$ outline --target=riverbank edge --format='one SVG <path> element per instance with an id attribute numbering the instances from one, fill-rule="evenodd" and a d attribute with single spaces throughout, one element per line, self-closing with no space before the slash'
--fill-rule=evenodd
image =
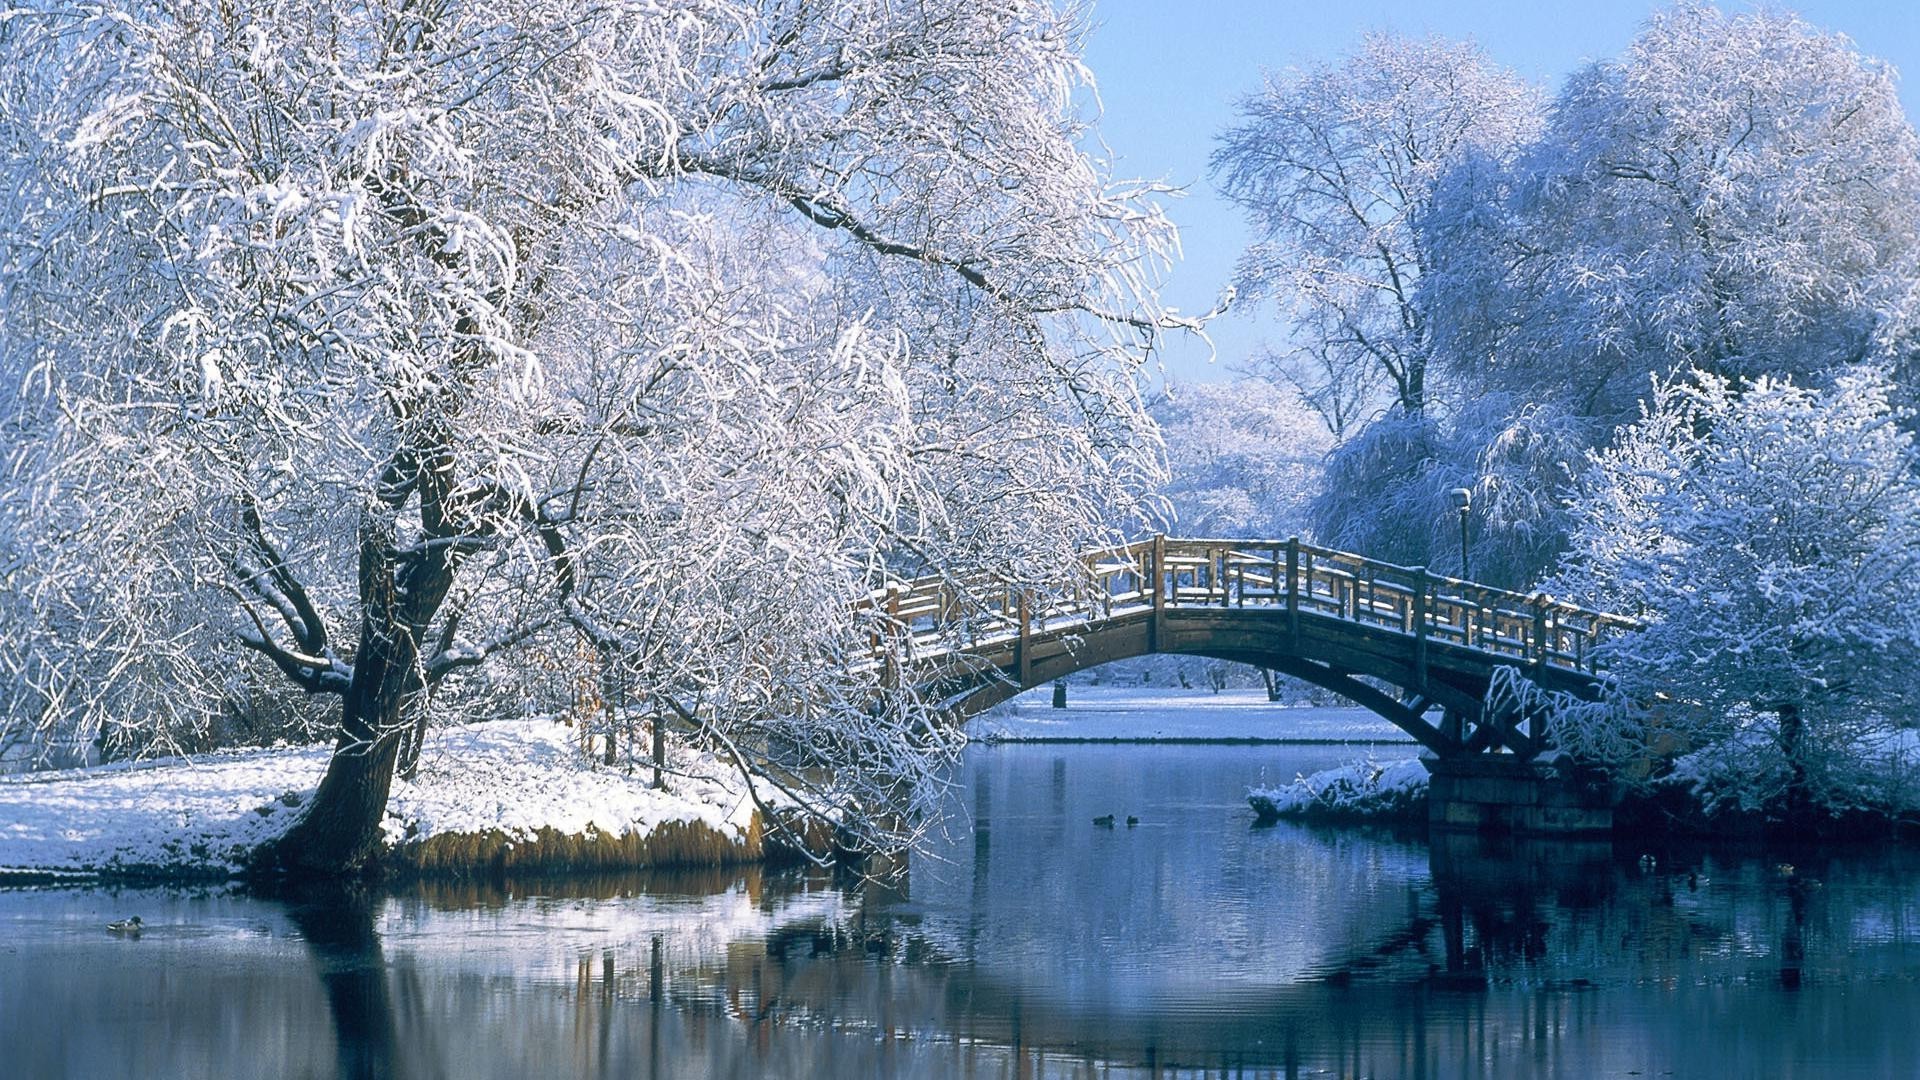
<path id="1" fill-rule="evenodd" d="M 725 763 L 685 746 L 668 746 L 665 787 L 639 767 L 609 766 L 582 751 L 575 730 L 545 717 L 442 728 L 416 776 L 395 779 L 375 857 L 363 877 L 387 879 L 466 878 L 782 864 L 842 857 L 831 823 L 815 823 L 797 808 L 761 807 Z M 255 853 L 278 840 L 298 819 L 330 761 L 331 747 L 315 744 L 234 750 L 214 754 L 59 770 L 0 780 L 0 887 L 75 884 L 200 884 L 260 878 L 251 871 Z"/>
<path id="2" fill-rule="evenodd" d="M 1642 846 L 1678 843 L 1741 848 L 1787 842 L 1920 841 L 1920 821 L 1898 815 L 1858 809 L 1841 814 L 1821 813 L 1791 821 L 1760 811 L 1713 811 L 1678 785 L 1660 785 L 1647 792 L 1623 792 L 1614 803 L 1612 828 L 1601 835 L 1615 841 L 1630 839 Z M 1430 831 L 1427 788 L 1351 786 L 1339 791 L 1328 779 L 1354 770 L 1349 766 L 1324 771 L 1279 788 L 1249 790 L 1247 798 L 1258 828 L 1284 821 L 1329 826 L 1387 826 L 1399 830 Z M 1285 797 L 1295 785 L 1305 785 L 1308 796 Z"/>
<path id="3" fill-rule="evenodd" d="M 593 828 L 575 834 L 544 826 L 527 835 L 499 829 L 438 834 L 428 839 L 384 846 L 361 877 L 393 884 L 424 880 L 485 880 L 511 876 L 567 877 L 654 870 L 701 870 L 753 866 L 776 868 L 852 855 L 836 844 L 830 830 L 815 823 L 793 821 L 780 828 L 768 828 L 757 810 L 746 830 L 717 829 L 701 821 L 664 821 L 646 832 L 615 833 Z M 205 885 L 256 880 L 244 867 L 220 867 L 201 862 L 123 864 L 94 868 L 0 866 L 0 889 L 59 886 L 138 886 Z"/>

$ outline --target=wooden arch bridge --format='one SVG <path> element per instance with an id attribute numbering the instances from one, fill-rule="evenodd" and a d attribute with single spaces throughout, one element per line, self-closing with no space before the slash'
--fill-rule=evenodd
<path id="1" fill-rule="evenodd" d="M 985 579 L 936 578 L 904 583 L 874 597 L 890 614 L 896 640 L 875 643 L 893 677 L 912 678 L 962 716 L 972 715 L 1025 690 L 1100 664 L 1159 652 L 1208 657 L 1265 667 L 1335 692 L 1390 720 L 1442 760 L 1505 750 L 1526 761 L 1545 748 L 1539 718 L 1483 705 L 1496 668 L 1513 667 L 1544 689 L 1591 695 L 1599 680 L 1594 648 L 1602 639 L 1638 625 L 1633 620 L 1557 601 L 1545 595 L 1517 593 L 1289 540 L 1177 539 L 1159 536 L 1126 547 L 1084 555 L 1086 591 L 1067 597 L 1034 597 Z"/>

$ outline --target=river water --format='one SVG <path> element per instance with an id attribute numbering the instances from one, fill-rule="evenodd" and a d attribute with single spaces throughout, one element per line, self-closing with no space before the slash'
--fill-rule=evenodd
<path id="1" fill-rule="evenodd" d="M 1597 845 L 1428 843 L 1371 832 L 1252 827 L 1243 789 L 1344 761 L 1353 751 L 1327 747 L 1005 745 L 972 749 L 957 777 L 952 814 L 931 850 L 886 883 L 837 880 L 820 872 L 663 874 L 563 882 L 519 882 L 261 899 L 232 890 L 0 890 L 0 1075 L 12 1077 L 880 1077 L 884 1076 L 1899 1077 L 1920 1075 L 1920 855 L 1909 849 L 1759 855 L 1642 853 Z M 135 940 L 109 934 L 103 924 L 136 913 L 149 927 Z"/>

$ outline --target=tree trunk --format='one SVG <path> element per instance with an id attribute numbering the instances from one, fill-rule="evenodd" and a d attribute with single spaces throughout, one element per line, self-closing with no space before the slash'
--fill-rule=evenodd
<path id="1" fill-rule="evenodd" d="M 379 850 L 382 823 L 405 731 L 397 721 L 399 701 L 396 697 L 384 724 L 345 723 L 321 782 L 305 814 L 286 835 L 263 848 L 254 859 L 254 871 L 293 876 L 330 876 L 362 872 L 370 867 Z M 372 737 L 361 738 L 347 732 L 355 728 Z M 352 710 L 355 703 L 350 695 L 346 708 Z"/>
<path id="2" fill-rule="evenodd" d="M 421 557 L 403 560 L 395 555 L 392 521 L 371 513 L 362 520 L 360 542 L 360 594 L 362 621 L 351 683 L 344 696 L 340 733 L 327 770 L 305 814 L 283 837 L 264 846 L 253 858 L 254 872 L 294 876 L 335 876 L 366 871 L 379 852 L 381 825 L 406 729 L 400 718 L 407 703 L 422 690 L 419 643 L 452 585 L 453 569 L 442 548 Z M 440 531 L 439 498 L 423 493 L 423 517 L 430 533 Z"/>
<path id="3" fill-rule="evenodd" d="M 1811 816 L 1811 799 L 1805 762 L 1804 722 L 1798 704 L 1789 703 L 1778 706 L 1780 744 L 1789 772 L 1784 815 L 1788 823 L 1796 825 L 1806 822 Z"/>

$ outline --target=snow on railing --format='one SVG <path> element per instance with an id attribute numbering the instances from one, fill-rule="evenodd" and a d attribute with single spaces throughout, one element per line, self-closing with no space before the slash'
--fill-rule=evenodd
<path id="1" fill-rule="evenodd" d="M 1295 634 L 1302 615 L 1327 617 L 1409 636 L 1418 648 L 1437 642 L 1563 670 L 1595 673 L 1595 646 L 1606 637 L 1639 626 L 1634 620 L 1559 601 L 1542 593 L 1521 594 L 1298 541 L 1155 538 L 1083 555 L 1082 588 L 1062 595 L 1027 593 L 991 576 L 900 581 L 874 593 L 868 602 L 886 613 L 889 630 L 872 638 L 873 659 L 923 660 L 1026 640 L 1030 637 L 1173 608 L 1260 608 L 1285 611 Z"/>

